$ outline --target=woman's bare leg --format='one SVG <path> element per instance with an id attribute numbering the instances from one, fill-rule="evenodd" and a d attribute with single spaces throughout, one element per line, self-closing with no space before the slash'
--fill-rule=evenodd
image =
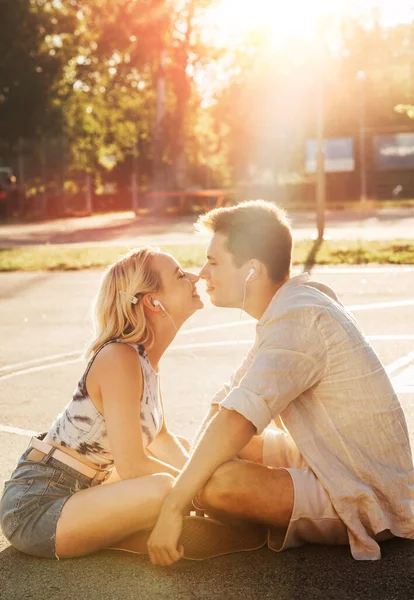
<path id="1" fill-rule="evenodd" d="M 122 480 L 111 484 L 95 486 L 75 493 L 65 504 L 57 523 L 56 540 L 56 553 L 59 558 L 67 558 L 85 555 L 106 548 L 138 531 L 151 528 L 155 525 L 162 502 L 166 494 L 171 490 L 174 478 L 167 474 L 157 474 L 128 480 Z"/>

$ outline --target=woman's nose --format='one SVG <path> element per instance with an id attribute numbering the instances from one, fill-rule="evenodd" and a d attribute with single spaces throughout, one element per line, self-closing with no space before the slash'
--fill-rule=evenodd
<path id="1" fill-rule="evenodd" d="M 200 271 L 198 275 L 198 278 L 206 279 L 207 277 L 206 268 L 206 264 L 205 264 Z"/>

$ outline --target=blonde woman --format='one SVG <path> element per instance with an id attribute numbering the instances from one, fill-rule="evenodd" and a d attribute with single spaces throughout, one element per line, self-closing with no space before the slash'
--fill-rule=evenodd
<path id="1" fill-rule="evenodd" d="M 184 271 L 171 255 L 143 247 L 130 253 L 112 265 L 104 275 L 95 305 L 95 338 L 89 349 L 89 362 L 71 401 L 56 419 L 47 433 L 33 438 L 5 487 L 0 504 L 1 526 L 6 537 L 15 548 L 30 555 L 49 558 L 67 558 L 85 555 L 108 547 L 145 553 L 150 530 L 155 524 L 161 505 L 188 457 L 189 442 L 170 433 L 165 421 L 160 394 L 158 363 L 182 324 L 203 305 L 196 288 L 197 276 Z M 187 516 L 182 540 L 187 558 L 204 558 L 233 551 L 251 549 L 264 545 L 263 532 L 221 524 L 213 519 Z"/>

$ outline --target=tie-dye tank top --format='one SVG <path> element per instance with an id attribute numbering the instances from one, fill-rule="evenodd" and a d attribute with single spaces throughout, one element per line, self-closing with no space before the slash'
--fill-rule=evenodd
<path id="1" fill-rule="evenodd" d="M 107 342 L 98 350 L 89 362 L 83 375 L 74 393 L 72 401 L 66 406 L 53 423 L 50 432 L 52 439 L 61 445 L 75 450 L 89 461 L 101 468 L 110 469 L 115 463 L 110 449 L 105 420 L 104 416 L 97 410 L 89 397 L 86 387 L 86 378 L 94 360 L 99 351 L 110 343 L 124 343 L 120 339 L 115 339 Z M 134 344 L 128 344 L 136 349 L 141 363 L 143 378 L 143 391 L 140 403 L 140 418 L 144 447 L 148 446 L 160 431 L 163 420 L 163 414 L 160 396 L 159 374 L 155 372 L 142 345 Z"/>

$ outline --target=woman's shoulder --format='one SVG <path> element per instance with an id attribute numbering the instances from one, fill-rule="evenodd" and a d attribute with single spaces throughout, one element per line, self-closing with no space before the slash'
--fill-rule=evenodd
<path id="1" fill-rule="evenodd" d="M 108 343 L 98 351 L 94 359 L 94 364 L 97 370 L 106 369 L 116 370 L 121 368 L 124 372 L 129 367 L 136 369 L 140 363 L 139 356 L 137 350 L 131 345 L 118 340 L 113 340 L 113 343 Z"/>

